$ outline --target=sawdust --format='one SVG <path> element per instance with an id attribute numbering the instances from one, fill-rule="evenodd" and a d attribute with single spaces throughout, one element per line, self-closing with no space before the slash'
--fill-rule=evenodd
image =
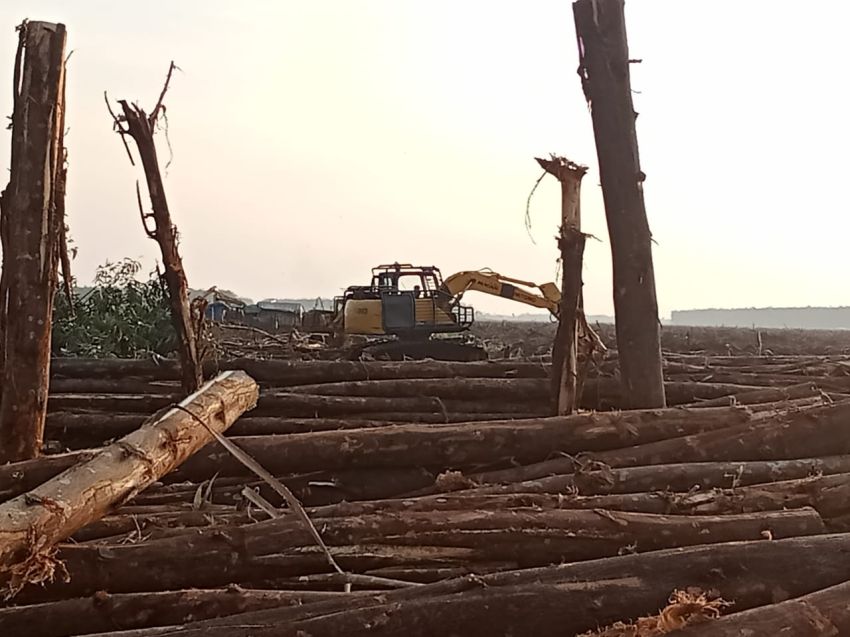
<path id="1" fill-rule="evenodd" d="M 473 480 L 465 476 L 459 471 L 447 470 L 436 477 L 435 482 L 435 486 L 438 491 L 443 492 L 457 491 L 481 486 Z"/>
<path id="2" fill-rule="evenodd" d="M 674 590 L 667 606 L 656 615 L 639 619 L 633 623 L 618 622 L 610 626 L 594 631 L 586 632 L 578 637 L 654 637 L 666 634 L 689 625 L 710 621 L 719 617 L 723 608 L 728 607 L 731 603 L 696 589 Z"/>

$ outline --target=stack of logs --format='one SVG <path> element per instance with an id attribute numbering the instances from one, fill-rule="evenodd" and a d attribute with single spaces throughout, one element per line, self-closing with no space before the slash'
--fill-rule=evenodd
<path id="1" fill-rule="evenodd" d="M 722 618 L 673 631 L 671 635 L 778 634 L 780 627 L 792 626 L 791 635 L 845 634 L 850 628 L 850 401 L 850 361 L 825 357 L 701 358 L 670 356 L 667 361 L 668 386 L 684 405 L 661 410 L 595 412 L 545 418 L 547 367 L 532 363 L 390 363 L 234 361 L 220 368 L 243 368 L 261 384 L 258 407 L 229 427 L 228 438 L 296 493 L 339 567 L 336 571 L 295 510 L 220 444 L 214 442 L 104 515 L 91 517 L 54 555 L 68 576 L 21 588 L 0 612 L 0 634 L 52 637 L 103 634 L 126 637 L 180 636 L 483 635 L 569 636 L 658 613 L 675 591 L 698 591 L 727 601 Z M 69 451 L 0 468 L 0 500 L 44 504 L 44 482 L 99 456 L 93 448 L 133 431 L 149 415 L 175 401 L 175 368 L 147 362 L 55 361 L 47 438 Z M 608 381 L 606 362 L 595 382 L 598 397 Z M 604 635 L 634 635 L 625 625 Z"/>
<path id="2" fill-rule="evenodd" d="M 481 362 L 475 363 L 413 362 L 288 361 L 239 359 L 208 366 L 208 375 L 218 369 L 244 369 L 262 385 L 259 406 L 235 426 L 233 433 L 240 435 L 282 434 L 392 423 L 444 423 L 544 417 L 548 414 L 549 364 L 537 362 Z M 180 396 L 179 373 L 174 363 L 157 364 L 151 361 L 58 359 L 53 362 L 46 439 L 72 449 L 91 446 L 133 430 L 151 413 L 170 404 Z M 669 406 L 728 406 L 733 395 L 739 404 L 792 399 L 806 405 L 826 391 L 835 401 L 850 393 L 850 365 L 842 357 L 707 357 L 670 354 L 666 362 L 666 389 Z M 586 383 L 581 408 L 588 410 L 609 410 L 621 407 L 615 355 L 604 362 Z"/>

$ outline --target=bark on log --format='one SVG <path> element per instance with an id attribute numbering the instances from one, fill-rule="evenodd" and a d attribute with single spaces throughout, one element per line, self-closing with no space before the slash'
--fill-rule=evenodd
<path id="1" fill-rule="evenodd" d="M 0 501 L 4 501 L 22 494 L 36 487 L 77 464 L 88 460 L 95 456 L 98 451 L 90 450 L 84 450 L 75 452 L 45 456 L 35 459 L 0 465 Z"/>
<path id="2" fill-rule="evenodd" d="M 850 454 L 850 435 L 846 424 L 850 416 L 850 401 L 837 404 L 812 408 L 771 418 L 759 419 L 749 423 L 683 437 L 592 454 L 593 460 L 615 467 L 654 465 L 678 462 L 698 462 L 770 460 L 787 460 L 838 454 Z M 571 473 L 576 467 L 575 460 L 564 457 L 507 470 L 488 473 L 475 478 L 488 482 L 518 482 L 558 474 Z"/>
<path id="3" fill-rule="evenodd" d="M 505 415 L 498 413 L 466 414 L 429 414 L 412 412 L 407 414 L 372 414 L 381 420 L 363 419 L 364 414 L 346 418 L 292 418 L 264 416 L 242 417 L 228 431 L 228 436 L 248 436 L 294 434 L 349 429 L 373 428 L 415 423 L 427 423 L 440 424 L 483 421 L 504 419 Z M 136 429 L 147 418 L 141 414 L 123 414 L 55 412 L 48 414 L 44 437 L 47 441 L 56 440 L 65 448 L 76 450 L 100 446 L 106 441 L 122 436 Z M 519 418 L 533 418 L 531 414 L 511 414 Z M 0 486 L 3 482 L 3 472 L 0 468 Z"/>
<path id="4" fill-rule="evenodd" d="M 499 400 L 501 405 L 510 400 L 528 401 L 542 398 L 548 389 L 548 383 L 543 379 L 454 379 L 450 382 L 435 379 L 381 380 L 315 384 L 293 387 L 284 396 L 293 393 L 344 397 L 365 396 L 379 398 L 425 396 L 453 399 L 490 398 Z M 747 393 L 760 388 L 751 386 L 686 381 L 665 383 L 670 405 L 679 405 L 700 400 L 707 400 Z M 599 409 L 604 410 L 622 408 L 624 404 L 620 385 L 615 378 L 589 378 L 583 382 L 580 406 L 585 409 Z M 274 391 L 267 391 L 268 395 L 275 395 Z"/>
<path id="5" fill-rule="evenodd" d="M 171 217 L 159 166 L 154 135 L 159 114 L 164 108 L 162 103 L 174 66 L 172 62 L 161 97 L 149 116 L 139 106 L 120 99 L 123 115 L 115 120 L 117 132 L 123 137 L 128 136 L 134 140 L 143 166 L 153 213 L 141 213 L 144 228 L 149 238 L 156 240 L 160 248 L 164 269 L 164 275 L 168 288 L 172 320 L 178 342 L 178 353 L 181 364 L 181 378 L 184 392 L 189 393 L 196 391 L 204 381 L 189 302 L 189 288 L 178 247 L 177 230 Z M 147 226 L 148 219 L 153 219 L 154 229 Z"/>
<path id="6" fill-rule="evenodd" d="M 365 593 L 341 593 L 310 591 L 247 590 L 235 586 L 222 589 L 202 590 L 188 590 L 116 595 L 100 592 L 90 596 L 32 605 L 0 609 L 0 634 L 33 637 L 68 637 L 93 633 L 119 631 L 150 627 L 176 625 L 271 608 L 302 605 L 344 597 L 355 599 Z"/>
<path id="7" fill-rule="evenodd" d="M 690 410 L 679 409 L 590 414 L 519 421 L 497 421 L 438 426 L 404 425 L 374 429 L 319 432 L 295 436 L 262 436 L 237 439 L 237 443 L 275 474 L 341 469 L 409 467 L 414 466 L 455 468 L 510 459 L 520 462 L 534 462 L 558 453 L 574 453 L 611 449 L 671 438 L 698 431 L 726 430 L 731 422 L 745 423 L 753 417 L 743 409 L 721 408 L 716 410 Z M 222 475 L 242 475 L 245 470 L 223 450 L 212 447 L 186 463 L 178 472 L 184 479 L 205 478 L 218 471 Z"/>
<path id="8" fill-rule="evenodd" d="M 131 497 L 176 467 L 213 438 L 212 433 L 182 410 L 189 410 L 215 431 L 224 431 L 243 413 L 254 406 L 258 392 L 257 384 L 243 372 L 228 372 L 210 382 L 180 403 L 181 409 L 173 408 L 152 422 L 106 448 L 86 462 L 73 467 L 37 488 L 0 506 L 0 579 L 10 581 L 13 589 L 28 578 L 28 572 L 12 567 L 37 557 L 36 552 L 48 549 L 90 522 L 103 516 L 110 507 Z"/>
<path id="9" fill-rule="evenodd" d="M 296 437 L 261 436 L 244 438 L 236 441 L 274 473 L 284 475 L 301 471 L 298 467 L 307 466 L 309 471 L 325 471 L 334 468 L 386 466 L 407 467 L 418 462 L 424 467 L 436 463 L 442 469 L 470 462 L 490 463 L 509 457 L 545 457 L 556 451 L 571 452 L 610 449 L 681 436 L 696 432 L 721 429 L 732 423 L 747 423 L 753 416 L 738 407 L 696 410 L 678 409 L 578 415 L 572 417 L 459 424 L 437 427 L 411 425 L 364 431 L 351 430 L 310 433 Z M 0 466 L 0 499 L 17 496 L 90 456 L 90 450 Z M 184 468 L 183 475 L 189 470 L 201 480 L 227 468 L 244 476 L 244 468 L 210 448 L 193 460 L 194 464 Z M 368 449 L 381 449 L 381 454 L 369 454 Z M 392 441 L 397 448 L 385 447 Z M 366 445 L 357 449 L 351 444 Z"/>
<path id="10" fill-rule="evenodd" d="M 580 56 L 579 74 L 592 117 L 613 262 L 615 318 L 618 350 L 625 405 L 631 408 L 664 407 L 666 403 L 662 371 L 660 332 L 651 246 L 651 237 L 644 204 L 642 183 L 645 177 L 640 168 L 629 72 L 629 60 L 623 0 L 578 0 L 573 5 Z"/>
<path id="11" fill-rule="evenodd" d="M 3 267 L 3 298 L 0 304 L 3 320 L 2 400 L 0 404 L 0 463 L 34 458 L 40 454 L 47 407 L 53 304 L 57 275 L 59 237 L 55 202 L 56 188 L 55 180 L 63 159 L 61 124 L 64 118 L 65 47 L 66 35 L 65 25 L 43 22 L 25 22 L 20 28 L 20 40 L 16 60 L 12 123 L 12 149 L 9 183 L 2 195 Z"/>
<path id="12" fill-rule="evenodd" d="M 548 396 L 548 384 L 546 379 L 518 378 L 456 378 L 452 379 L 395 379 L 356 381 L 302 385 L 291 388 L 292 393 L 323 396 L 399 398 L 406 397 L 433 397 L 462 400 L 479 399 L 497 399 L 502 401 L 538 399 L 545 400 Z"/>
<path id="13" fill-rule="evenodd" d="M 390 565 L 433 566 L 509 561 L 521 567 L 615 555 L 625 547 L 644 552 L 670 547 L 744 540 L 823 534 L 824 524 L 816 512 L 810 509 L 742 516 L 663 516 L 601 511 L 516 509 L 507 511 L 449 511 L 436 514 L 415 513 L 363 516 L 357 519 L 331 518 L 314 520 L 338 562 L 348 572 L 361 572 Z M 27 588 L 21 593 L 22 601 L 90 594 L 100 589 L 110 592 L 136 592 L 175 588 L 220 586 L 230 582 L 327 572 L 327 563 L 302 525 L 289 517 L 226 530 L 227 542 L 222 542 L 223 529 L 196 529 L 178 536 L 136 544 L 104 547 L 85 545 L 63 546 L 58 555 L 70 573 L 69 582 L 49 584 L 43 589 Z"/>
<path id="14" fill-rule="evenodd" d="M 778 461 L 714 462 L 681 463 L 617 468 L 604 467 L 600 470 L 589 470 L 500 485 L 493 485 L 464 490 L 463 494 L 536 493 L 562 493 L 575 491 L 583 495 L 638 493 L 655 491 L 679 493 L 685 493 L 695 489 L 729 488 L 779 481 L 802 479 L 820 474 L 829 475 L 850 472 L 850 455 Z M 469 475 L 470 482 L 486 484 L 490 474 Z"/>
<path id="15" fill-rule="evenodd" d="M 546 406 L 541 401 L 509 402 L 498 404 L 485 400 L 445 400 L 427 397 L 407 398 L 340 396 L 318 396 L 285 392 L 263 391 L 255 413 L 269 416 L 308 417 L 330 417 L 362 413 L 371 414 L 386 412 L 402 413 L 406 412 L 444 414 L 446 419 L 453 413 L 494 413 L 509 414 L 546 413 Z M 88 411 L 138 413 L 149 413 L 165 407 L 179 398 L 179 394 L 53 394 L 49 400 L 50 411 Z"/>
<path id="16" fill-rule="evenodd" d="M 315 506 L 347 500 L 360 500 L 389 498 L 433 484 L 437 473 L 426 469 L 404 467 L 406 468 L 349 470 L 314 473 L 286 477 L 282 480 L 297 496 L 304 505 Z M 181 502 L 193 503 L 198 487 L 197 483 L 179 483 L 153 486 L 133 499 L 134 503 L 155 504 Z M 229 505 L 243 500 L 239 494 L 245 482 L 244 478 L 230 479 L 237 485 L 223 486 L 228 484 L 229 478 L 218 476 L 211 491 L 212 502 Z M 267 499 L 275 501 L 278 496 L 267 487 L 260 486 L 260 493 Z M 259 486 L 251 482 L 252 487 Z"/>
<path id="17" fill-rule="evenodd" d="M 65 378 L 53 376 L 50 381 L 50 393 L 55 394 L 178 394 L 181 390 L 180 383 L 172 381 L 158 381 L 154 379 L 146 379 L 129 377 L 120 379 L 100 378 Z"/>
<path id="18" fill-rule="evenodd" d="M 735 600 L 735 610 L 742 610 L 802 595 L 845 581 L 850 564 L 850 535 L 834 535 L 772 541 L 748 542 L 694 547 L 457 579 L 348 600 L 318 602 L 302 607 L 267 610 L 183 626 L 180 637 L 293 637 L 306 634 L 316 637 L 350 635 L 427 637 L 440 634 L 461 634 L 466 636 L 527 635 L 558 637 L 577 634 L 605 624 L 651 615 L 665 606 L 672 590 L 690 587 L 717 591 L 723 598 Z M 787 569 L 788 560 L 807 564 L 807 568 Z M 139 632 L 132 637 L 147 637 L 153 634 Z"/>
<path id="19" fill-rule="evenodd" d="M 467 378 L 548 378 L 549 366 L 541 363 L 517 362 L 469 362 L 417 361 L 394 362 L 380 361 L 310 361 L 264 360 L 244 358 L 205 364 L 205 374 L 236 369 L 244 370 L 262 385 L 287 386 L 321 383 L 373 380 L 410 379 Z M 54 359 L 53 372 L 57 377 L 72 378 L 87 378 L 92 377 L 115 378 L 133 377 L 163 380 L 176 380 L 180 379 L 178 366 L 172 361 L 157 363 L 146 360 L 59 359 Z"/>
<path id="20" fill-rule="evenodd" d="M 257 414 L 276 415 L 286 415 L 300 417 L 328 417 L 361 413 L 402 412 L 431 412 L 439 414 L 464 413 L 490 413 L 496 411 L 506 414 L 535 412 L 541 402 L 532 398 L 519 402 L 500 402 L 496 404 L 488 400 L 454 400 L 429 397 L 386 398 L 347 396 L 318 396 L 288 392 L 263 392 L 258 407 Z M 542 416 L 546 409 L 544 404 L 541 408 Z"/>
<path id="21" fill-rule="evenodd" d="M 848 581 L 798 598 L 733 614 L 702 625 L 695 625 L 674 632 L 676 637 L 738 637 L 750 635 L 786 635 L 796 637 L 841 637 L 850 634 L 850 581 Z"/>
<path id="22" fill-rule="evenodd" d="M 734 397 L 724 397 L 700 400 L 686 406 L 693 407 L 717 407 L 729 405 L 732 401 L 739 405 L 750 405 L 812 397 L 822 395 L 822 390 L 821 390 L 814 381 L 784 387 L 759 389 L 735 394 Z"/>

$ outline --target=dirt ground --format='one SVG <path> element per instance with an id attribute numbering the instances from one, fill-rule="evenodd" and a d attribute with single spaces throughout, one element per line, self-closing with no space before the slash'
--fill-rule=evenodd
<path id="1" fill-rule="evenodd" d="M 850 354 L 850 330 L 755 329 L 750 328 L 662 326 L 662 348 L 667 351 L 683 353 L 702 353 L 714 355 L 759 354 L 771 355 L 800 354 L 818 355 L 841 354 Z M 472 329 L 473 334 L 484 342 L 491 352 L 505 350 L 514 355 L 534 356 L 548 354 L 555 331 L 555 323 L 521 322 L 504 321 L 500 322 L 477 322 Z M 597 323 L 594 327 L 608 347 L 616 347 L 614 325 Z"/>

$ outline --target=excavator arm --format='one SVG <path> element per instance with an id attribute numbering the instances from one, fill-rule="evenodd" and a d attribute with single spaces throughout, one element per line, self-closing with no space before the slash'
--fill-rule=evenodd
<path id="1" fill-rule="evenodd" d="M 537 284 L 501 275 L 489 270 L 464 271 L 453 274 L 444 280 L 440 291 L 448 298 L 451 305 L 457 304 L 466 291 L 477 291 L 516 301 L 530 306 L 547 309 L 557 318 L 561 294 L 556 284 L 552 283 Z"/>

